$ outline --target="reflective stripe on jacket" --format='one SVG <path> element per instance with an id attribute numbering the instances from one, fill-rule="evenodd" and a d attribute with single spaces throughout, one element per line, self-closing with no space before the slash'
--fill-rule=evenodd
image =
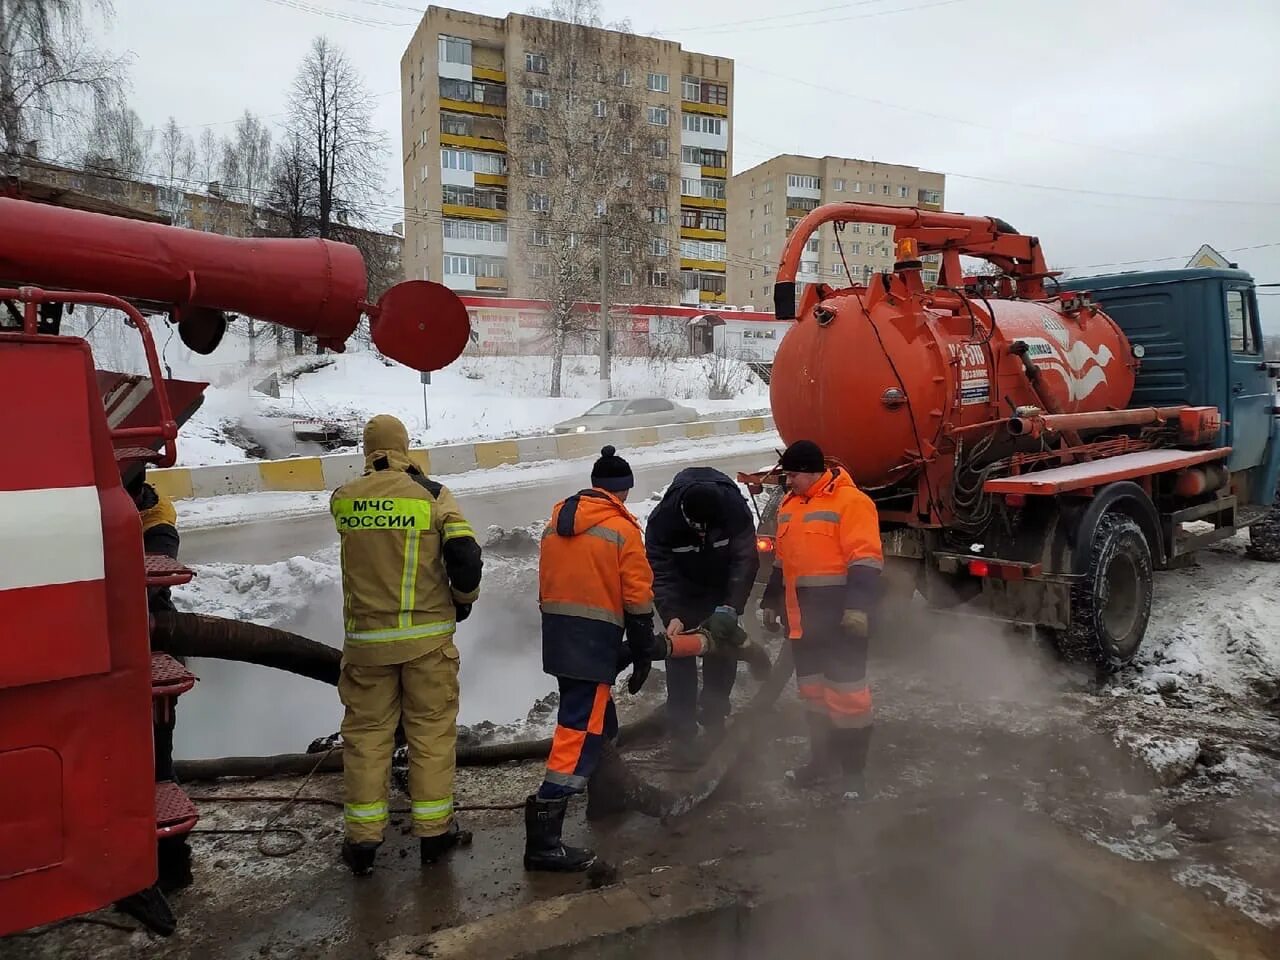
<path id="1" fill-rule="evenodd" d="M 839 629 L 844 610 L 860 610 L 870 617 L 876 605 L 883 559 L 878 516 L 874 502 L 856 486 L 846 472 L 838 467 L 827 471 L 807 494 L 789 493 L 779 505 L 774 576 L 766 593 L 765 605 L 776 601 L 779 588 L 784 595 L 789 636 L 796 640 L 807 634 L 826 634 Z"/>
<path id="2" fill-rule="evenodd" d="M 539 600 L 541 609 L 544 671 L 555 676 L 611 684 L 617 676 L 624 637 L 629 627 L 638 635 L 651 630 L 653 603 L 652 580 L 639 525 L 621 501 L 609 493 L 595 488 L 584 490 L 555 505 L 541 543 L 539 575 Z"/>
<path id="3" fill-rule="evenodd" d="M 449 490 L 425 477 L 404 455 L 385 451 L 370 459 L 366 474 L 334 491 L 330 506 L 340 536 L 345 635 L 344 659 L 357 665 L 383 665 L 407 662 L 441 647 L 455 632 L 455 604 L 471 603 L 478 597 L 481 561 L 474 534 Z"/>

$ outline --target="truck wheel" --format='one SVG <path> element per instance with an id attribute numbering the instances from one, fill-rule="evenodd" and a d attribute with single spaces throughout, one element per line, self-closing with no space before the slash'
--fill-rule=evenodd
<path id="1" fill-rule="evenodd" d="M 1256 560 L 1273 562 L 1280 561 L 1280 501 L 1276 505 L 1272 506 L 1265 517 L 1249 526 L 1249 543 L 1246 549 L 1247 556 Z"/>
<path id="2" fill-rule="evenodd" d="M 1071 625 L 1066 631 L 1056 632 L 1057 647 L 1064 659 L 1077 662 L 1092 662 L 1103 672 L 1113 672 L 1130 663 L 1138 651 L 1148 623 L 1153 592 L 1152 560 L 1147 542 L 1138 524 L 1124 514 L 1108 513 L 1099 520 L 1092 540 L 1087 574 L 1071 588 Z"/>

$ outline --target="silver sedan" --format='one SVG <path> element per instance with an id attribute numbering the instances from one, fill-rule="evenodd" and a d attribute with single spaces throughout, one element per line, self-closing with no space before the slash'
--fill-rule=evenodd
<path id="1" fill-rule="evenodd" d="M 577 433 L 691 422 L 700 419 L 697 411 L 663 398 L 653 397 L 612 399 L 599 402 L 580 416 L 555 424 L 554 431 L 558 434 Z"/>

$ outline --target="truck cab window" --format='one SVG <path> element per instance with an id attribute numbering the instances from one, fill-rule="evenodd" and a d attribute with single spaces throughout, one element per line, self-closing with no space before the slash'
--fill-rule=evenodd
<path id="1" fill-rule="evenodd" d="M 1260 352 L 1248 300 L 1244 290 L 1231 289 L 1226 292 L 1231 351 L 1236 354 L 1256 354 Z"/>

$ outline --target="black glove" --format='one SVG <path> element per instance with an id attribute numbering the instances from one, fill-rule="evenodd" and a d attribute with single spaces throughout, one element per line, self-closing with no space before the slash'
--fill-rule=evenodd
<path id="1" fill-rule="evenodd" d="M 461 622 L 466 620 L 470 615 L 472 611 L 472 603 L 460 603 L 454 602 L 455 614 L 455 622 Z"/>
<path id="2" fill-rule="evenodd" d="M 625 620 L 626 641 L 625 646 L 629 652 L 632 666 L 632 672 L 628 682 L 628 691 L 634 695 L 640 691 L 649 674 L 654 653 L 654 639 L 652 614 L 627 616 Z"/>
<path id="3" fill-rule="evenodd" d="M 777 611 L 768 607 L 762 607 L 762 623 L 766 631 L 774 635 L 781 630 L 782 625 Z"/>
<path id="4" fill-rule="evenodd" d="M 718 647 L 730 645 L 736 646 L 735 640 L 740 636 L 745 639 L 740 627 L 736 610 L 732 606 L 718 606 L 709 618 L 702 624 L 707 630 L 711 640 Z"/>

